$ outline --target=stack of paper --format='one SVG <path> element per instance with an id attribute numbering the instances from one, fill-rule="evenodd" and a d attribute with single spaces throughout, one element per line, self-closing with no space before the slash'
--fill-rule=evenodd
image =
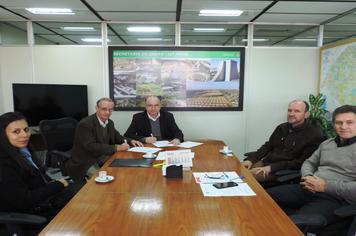
<path id="1" fill-rule="evenodd" d="M 157 141 L 154 143 L 153 144 L 154 146 L 159 148 L 162 147 L 167 147 L 174 146 L 173 144 L 166 140 L 161 140 L 163 141 Z"/>

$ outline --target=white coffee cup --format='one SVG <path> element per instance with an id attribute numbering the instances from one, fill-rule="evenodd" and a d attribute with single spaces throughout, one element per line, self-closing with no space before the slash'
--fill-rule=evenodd
<path id="1" fill-rule="evenodd" d="M 155 155 L 151 152 L 147 152 L 145 155 L 146 157 L 151 158 Z"/>
<path id="2" fill-rule="evenodd" d="M 99 171 L 99 178 L 103 180 L 105 180 L 107 177 L 107 172 L 105 171 Z"/>
<path id="3" fill-rule="evenodd" d="M 224 153 L 230 152 L 230 150 L 228 146 L 224 146 L 223 148 L 223 152 L 226 152 Z"/>

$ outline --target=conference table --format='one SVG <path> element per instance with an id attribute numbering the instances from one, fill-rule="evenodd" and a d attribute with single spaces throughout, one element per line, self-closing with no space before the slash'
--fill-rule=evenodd
<path id="1" fill-rule="evenodd" d="M 109 159 L 101 169 L 115 178 L 111 183 L 96 183 L 93 177 L 43 230 L 40 235 L 140 235 L 220 235 L 225 236 L 242 235 L 274 235 L 286 235 L 290 236 L 303 235 L 301 232 L 271 198 L 247 170 L 243 168 L 235 155 L 229 156 L 220 154 L 219 150 L 225 145 L 222 141 L 214 140 L 198 140 L 204 144 L 191 149 L 195 153 L 192 170 L 183 171 L 183 179 L 167 178 L 163 176 L 161 168 L 119 167 L 108 167 L 115 158 L 142 158 L 142 153 L 130 152 L 118 152 Z M 195 181 L 192 172 L 208 172 L 211 171 L 236 171 L 252 189 L 257 196 L 213 197 L 204 197 L 199 185 Z M 175 150 L 177 147 L 168 147 L 163 150 Z"/>

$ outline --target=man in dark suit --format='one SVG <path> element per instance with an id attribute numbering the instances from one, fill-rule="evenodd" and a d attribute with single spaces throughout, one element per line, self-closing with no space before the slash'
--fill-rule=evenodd
<path id="1" fill-rule="evenodd" d="M 141 142 L 121 136 L 114 126 L 114 122 L 110 118 L 115 103 L 109 98 L 100 98 L 96 104 L 96 113 L 81 120 L 77 125 L 72 152 L 72 158 L 65 164 L 69 175 L 76 180 L 82 180 L 85 176 L 89 168 L 93 166 L 93 171 L 97 170 L 101 164 L 102 164 L 106 161 L 107 157 L 119 151 L 125 151 L 129 149 L 129 143 L 133 146 L 143 146 Z"/>
<path id="2" fill-rule="evenodd" d="M 177 125 L 174 118 L 173 114 L 166 111 L 161 111 L 161 104 L 160 99 L 156 96 L 149 96 L 146 100 L 146 111 L 139 113 L 135 114 L 130 125 L 125 134 L 125 136 L 138 140 L 144 143 L 153 143 L 159 140 L 168 140 L 175 145 L 179 145 L 183 140 L 183 134 Z"/>

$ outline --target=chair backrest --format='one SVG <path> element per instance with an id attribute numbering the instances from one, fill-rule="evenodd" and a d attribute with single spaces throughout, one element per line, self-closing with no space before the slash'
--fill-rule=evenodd
<path id="1" fill-rule="evenodd" d="M 47 219 L 41 216 L 23 213 L 9 212 L 0 212 L 0 225 L 5 227 L 0 227 L 0 235 L 7 235 L 11 236 L 15 235 L 20 236 L 33 235 L 37 235 L 45 225 L 47 221 Z M 31 227 L 21 227 L 26 225 Z"/>
<path id="2" fill-rule="evenodd" d="M 39 124 L 40 132 L 43 138 L 46 145 L 47 151 L 57 150 L 62 151 L 67 151 L 71 149 L 73 145 L 75 130 L 77 125 L 77 121 L 74 118 L 67 117 L 63 118 L 50 120 L 42 120 Z"/>

